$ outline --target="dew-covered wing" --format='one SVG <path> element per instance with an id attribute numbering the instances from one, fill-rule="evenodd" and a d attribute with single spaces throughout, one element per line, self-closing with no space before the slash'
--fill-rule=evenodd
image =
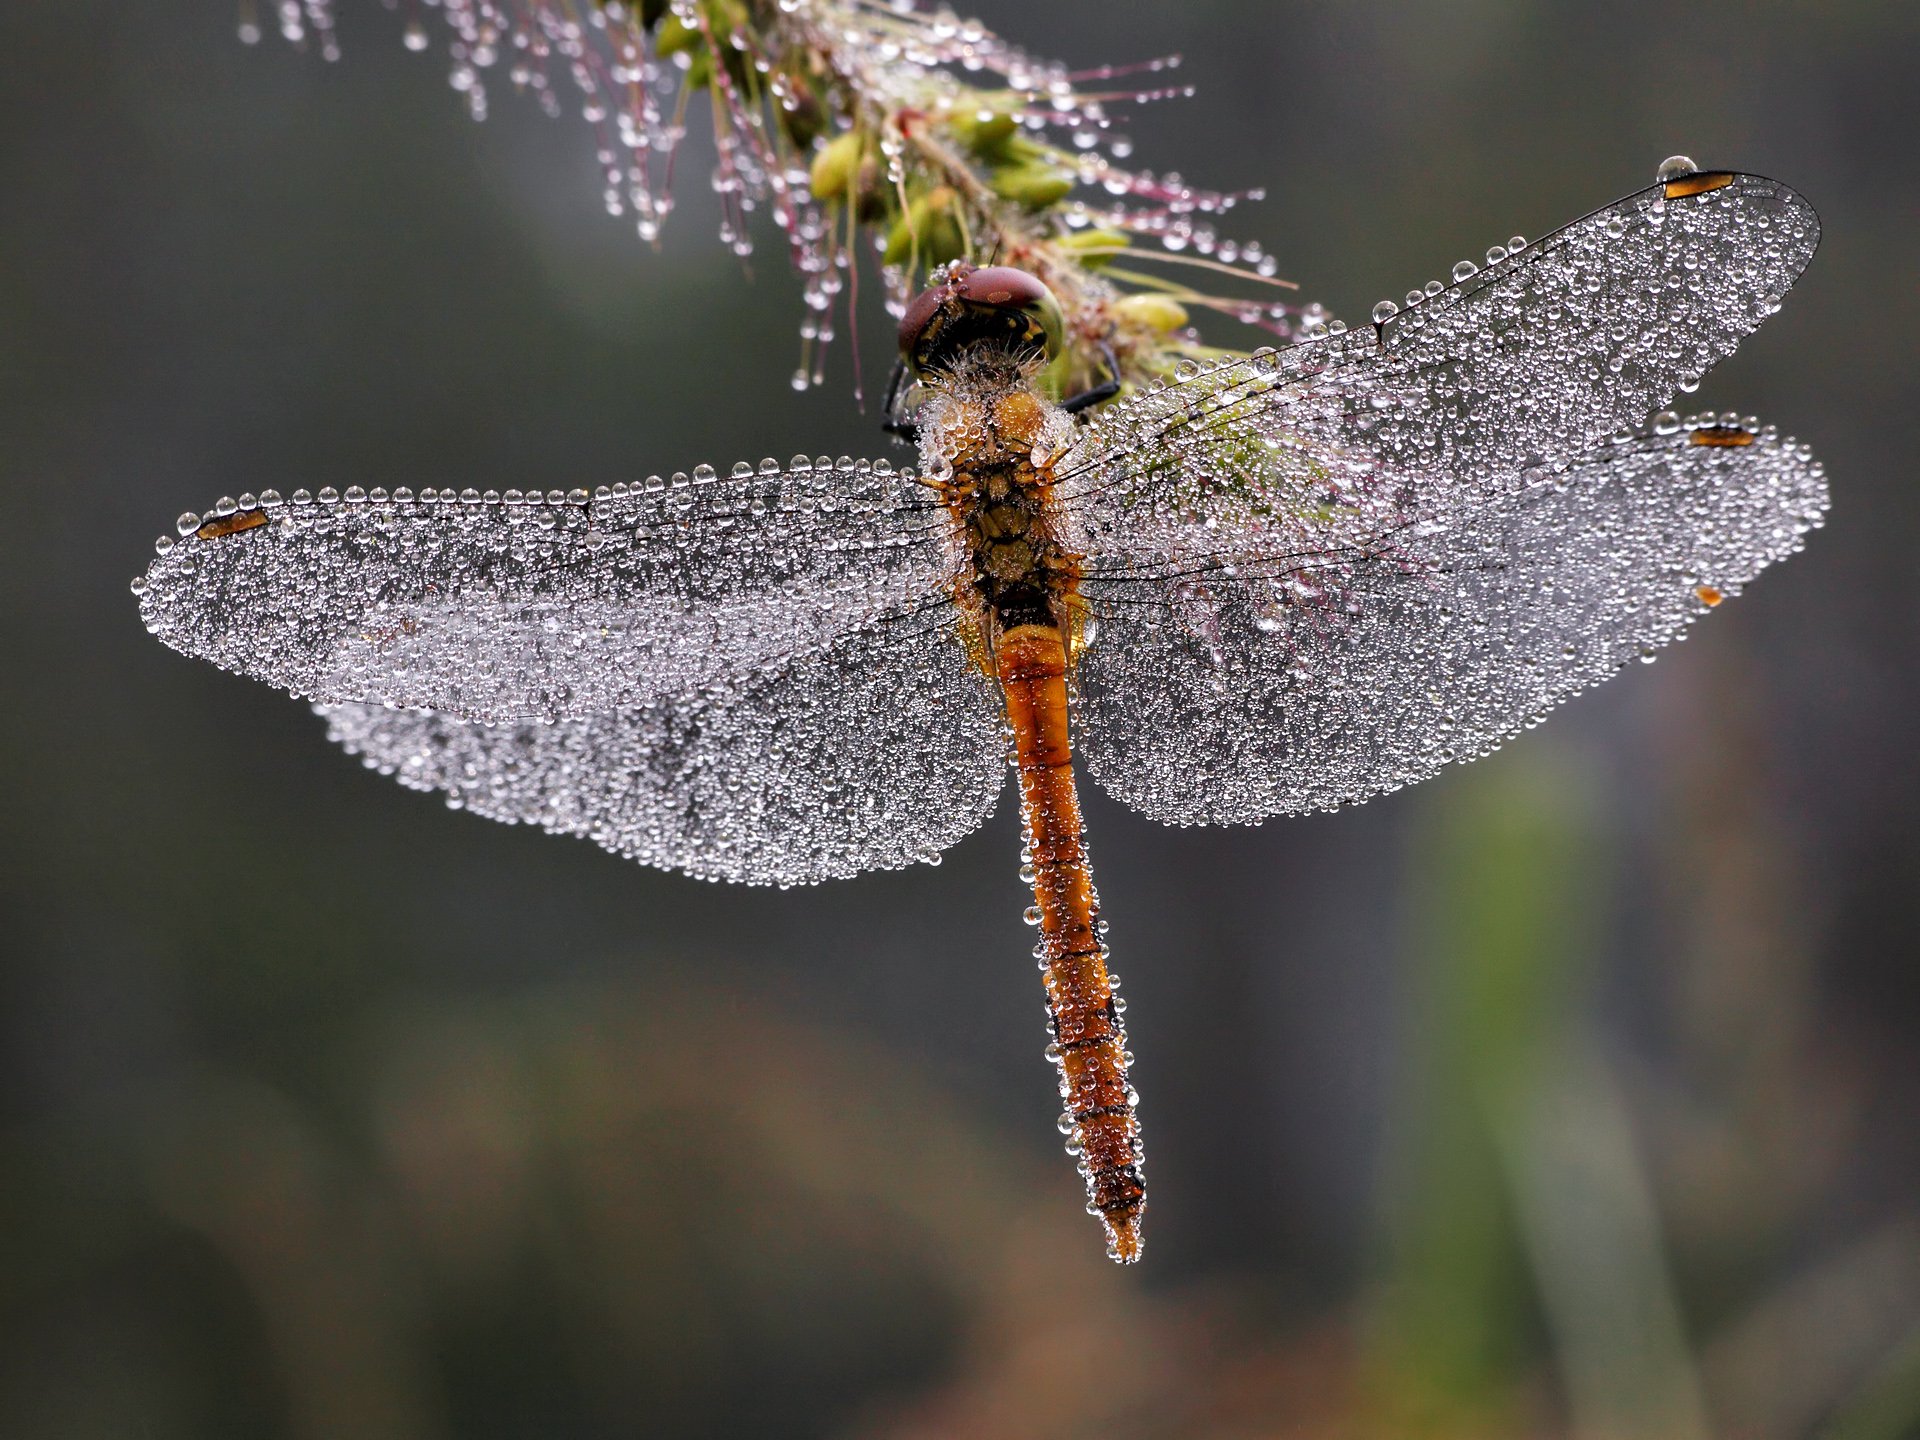
<path id="1" fill-rule="evenodd" d="M 1716 171 L 1678 178 L 1618 201 L 1538 242 L 1491 248 L 1484 265 L 1461 261 L 1450 283 L 1433 282 L 1378 321 L 1242 361 L 1220 364 L 1121 402 L 1093 418 L 1055 472 L 1085 549 L 1096 556 L 1151 564 L 1198 547 L 1225 553 L 1249 530 L 1312 520 L 1320 505 L 1381 496 L 1411 512 L 1452 504 L 1461 490 L 1492 486 L 1530 467 L 1578 455 L 1600 439 L 1641 426 L 1679 390 L 1690 387 L 1774 311 L 1812 256 L 1820 235 L 1817 217 L 1801 196 L 1777 181 Z"/>
<path id="2" fill-rule="evenodd" d="M 1685 625 L 1799 545 L 1826 508 L 1825 477 L 1807 448 L 1773 434 L 1713 423 L 1696 429 L 1663 420 L 1660 431 L 1599 445 L 1559 473 L 1534 468 L 1468 500 L 1364 533 L 1352 529 L 1314 549 L 1290 541 L 1225 566 L 1204 560 L 1160 574 L 1096 575 L 1084 586 L 1099 630 L 1078 664 L 1080 745 L 1091 775 L 1117 799 L 1167 823 L 1232 823 L 1349 804 L 1427 777 L 1449 762 L 1483 755 L 1564 699 L 1680 635 Z"/>
<path id="3" fill-rule="evenodd" d="M 792 885 L 929 860 L 976 828 L 992 810 L 1007 772 L 999 698 L 951 632 L 952 608 L 944 604 L 846 636 L 836 644 L 689 697 L 551 724 L 529 722 L 490 727 L 432 713 L 359 705 L 318 706 L 333 739 L 409 787 L 446 792 L 450 804 L 497 819 L 584 837 L 644 863 L 716 880 Z"/>
<path id="4" fill-rule="evenodd" d="M 223 505 L 206 517 L 188 516 L 135 587 L 148 628 L 172 647 L 323 703 L 356 702 L 418 707 L 489 722 L 591 715 L 685 693 L 813 649 L 947 591 L 948 558 L 943 520 L 911 478 L 886 464 L 799 460 L 717 475 L 709 469 L 584 492 L 373 491 Z"/>

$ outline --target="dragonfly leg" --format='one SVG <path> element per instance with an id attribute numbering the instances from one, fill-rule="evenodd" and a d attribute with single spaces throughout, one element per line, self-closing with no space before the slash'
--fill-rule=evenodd
<path id="1" fill-rule="evenodd" d="M 882 427 L 888 434 L 910 441 L 917 440 L 918 428 L 902 411 L 908 376 L 907 367 L 903 359 L 896 359 L 892 368 L 882 409 L 883 415 Z"/>
<path id="2" fill-rule="evenodd" d="M 1119 363 L 1109 343 L 1102 341 L 1099 350 L 1109 376 L 1105 381 L 1061 402 L 1060 409 L 1068 413 L 1075 413 L 1092 407 L 1116 395 L 1121 387 Z"/>

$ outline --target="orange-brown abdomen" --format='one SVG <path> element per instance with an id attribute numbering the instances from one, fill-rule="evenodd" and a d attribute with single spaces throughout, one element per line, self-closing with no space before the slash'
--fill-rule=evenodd
<path id="1" fill-rule="evenodd" d="M 1028 917 L 1037 921 L 1041 937 L 1036 953 L 1044 968 L 1053 1041 L 1048 1053 L 1059 1066 L 1063 1132 L 1069 1134 L 1087 1184 L 1089 1210 L 1100 1215 L 1107 1228 L 1112 1258 L 1128 1264 L 1139 1258 L 1145 1201 L 1135 1095 L 1128 1082 L 1124 1027 L 1106 968 L 1094 890 L 1072 770 L 1067 707 L 1067 647 L 1058 625 L 1025 624 L 1002 633 L 995 648 L 995 667 L 1013 736 L 1035 906 Z"/>

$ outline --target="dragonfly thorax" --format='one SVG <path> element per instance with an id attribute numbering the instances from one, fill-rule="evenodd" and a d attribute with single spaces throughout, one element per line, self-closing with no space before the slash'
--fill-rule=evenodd
<path id="1" fill-rule="evenodd" d="M 1053 465 L 1073 434 L 1072 420 L 1040 396 L 1026 367 L 1012 365 L 1002 351 L 968 356 L 955 371 L 938 377 L 918 415 L 927 473 L 944 477 L 939 484 L 952 524 L 957 596 L 973 639 L 990 652 L 999 634 L 1021 625 L 1037 624 L 1073 630 L 1079 572 L 1078 557 L 1062 541 L 1062 514 L 1053 494 Z"/>

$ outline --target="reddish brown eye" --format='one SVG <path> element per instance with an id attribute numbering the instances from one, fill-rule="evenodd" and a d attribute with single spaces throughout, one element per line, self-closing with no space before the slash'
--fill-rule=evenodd
<path id="1" fill-rule="evenodd" d="M 1024 271 L 1004 266 L 991 266 L 973 270 L 957 279 L 953 288 L 960 297 L 972 303 L 1022 310 L 1038 305 L 1050 298 L 1050 292 L 1040 280 Z"/>
<path id="2" fill-rule="evenodd" d="M 946 268 L 943 281 L 920 293 L 910 302 L 898 328 L 903 361 L 917 374 L 949 367 L 963 354 L 981 347 L 1012 353 L 1039 352 L 1049 359 L 1057 353 L 1065 330 L 1059 307 L 1050 290 L 1037 277 L 1010 267 L 976 268 L 960 260 Z"/>
<path id="3" fill-rule="evenodd" d="M 929 324 L 940 310 L 946 298 L 945 287 L 937 286 L 921 292 L 910 302 L 899 324 L 898 337 L 901 354 L 912 356 Z"/>

